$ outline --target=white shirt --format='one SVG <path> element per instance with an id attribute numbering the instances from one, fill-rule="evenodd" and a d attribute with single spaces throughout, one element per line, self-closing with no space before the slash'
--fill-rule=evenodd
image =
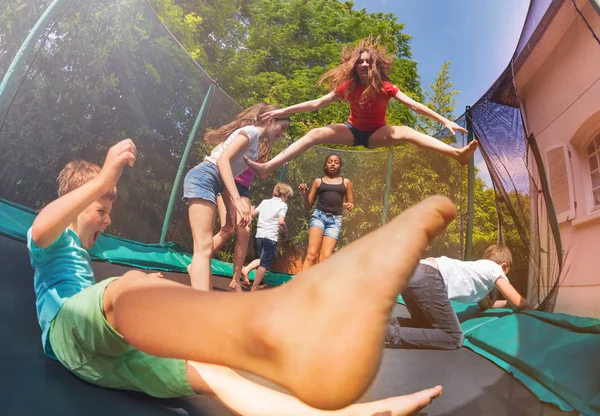
<path id="1" fill-rule="evenodd" d="M 279 217 L 281 216 L 285 217 L 288 209 L 287 204 L 277 197 L 273 197 L 272 199 L 263 200 L 255 209 L 259 212 L 257 228 L 256 238 L 266 238 L 274 241 L 278 241 L 279 221 Z"/>
<path id="2" fill-rule="evenodd" d="M 464 261 L 457 260 L 442 256 L 435 259 L 437 265 L 446 285 L 449 299 L 464 303 L 475 303 L 480 301 L 486 297 L 494 287 L 495 281 L 499 278 L 503 278 L 508 281 L 500 265 L 490 260 Z"/>
<path id="3" fill-rule="evenodd" d="M 204 160 L 212 163 L 216 165 L 218 157 L 219 157 L 227 145 L 231 143 L 238 134 L 241 131 L 245 132 L 249 139 L 249 142 L 244 151 L 240 152 L 231 159 L 231 167 L 234 179 L 236 177 L 248 168 L 248 166 L 243 159 L 244 154 L 251 160 L 257 160 L 259 152 L 259 131 L 256 126 L 249 125 L 236 130 L 223 142 L 213 149 L 210 155 L 206 156 Z"/>

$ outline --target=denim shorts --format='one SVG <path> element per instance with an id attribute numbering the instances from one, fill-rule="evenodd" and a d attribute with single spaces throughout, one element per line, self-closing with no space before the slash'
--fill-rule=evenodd
<path id="1" fill-rule="evenodd" d="M 342 219 L 342 215 L 337 215 L 325 212 L 315 209 L 311 218 L 309 225 L 309 227 L 316 227 L 322 229 L 324 232 L 324 236 L 333 238 L 337 240 L 339 237 L 343 220 Z"/>
<path id="2" fill-rule="evenodd" d="M 258 255 L 260 258 L 260 267 L 263 267 L 268 270 L 271 266 L 274 259 L 277 245 L 277 241 L 274 241 L 267 238 L 256 238 L 256 247 Z"/>
<path id="3" fill-rule="evenodd" d="M 186 200 L 198 198 L 206 200 L 216 204 L 217 195 L 223 191 L 224 187 L 218 168 L 215 164 L 205 161 L 196 166 L 188 172 L 184 180 L 184 194 L 183 199 Z"/>
<path id="4" fill-rule="evenodd" d="M 251 200 L 250 188 L 247 186 L 235 181 L 236 187 L 240 196 L 240 197 L 244 197 Z"/>
<path id="5" fill-rule="evenodd" d="M 353 146 L 363 146 L 369 149 L 369 137 L 375 132 L 369 132 L 358 129 L 350 124 L 351 123 L 346 123 L 347 128 L 348 127 L 354 138 Z"/>

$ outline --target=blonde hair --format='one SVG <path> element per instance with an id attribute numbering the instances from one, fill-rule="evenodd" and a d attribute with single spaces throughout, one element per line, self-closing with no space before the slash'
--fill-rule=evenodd
<path id="1" fill-rule="evenodd" d="M 216 145 L 223 142 L 236 130 L 242 127 L 250 125 L 259 126 L 265 124 L 265 122 L 260 122 L 259 117 L 266 112 L 282 108 L 280 106 L 263 103 L 259 103 L 243 111 L 236 116 L 233 121 L 215 130 L 208 131 L 205 135 L 204 138 L 207 144 Z M 290 120 L 289 115 L 285 115 L 276 118 L 275 120 Z"/>
<path id="2" fill-rule="evenodd" d="M 58 196 L 61 197 L 73 191 L 98 176 L 101 170 L 99 166 L 93 163 L 82 160 L 76 160 L 68 163 L 62 170 L 57 178 L 58 186 Z M 115 187 L 115 189 L 102 196 L 108 198 L 113 202 L 117 197 L 117 192 Z"/>
<path id="3" fill-rule="evenodd" d="M 498 264 L 506 263 L 507 267 L 512 268 L 512 255 L 510 251 L 507 246 L 501 245 L 490 245 L 485 251 L 483 255 L 483 259 L 491 260 Z"/>
<path id="4" fill-rule="evenodd" d="M 272 195 L 274 197 L 285 197 L 288 199 L 292 198 L 294 193 L 292 188 L 289 184 L 281 182 L 280 182 L 275 185 Z"/>
<path id="5" fill-rule="evenodd" d="M 341 97 L 346 100 L 359 82 L 359 77 L 355 68 L 358 61 L 363 52 L 369 53 L 370 58 L 370 62 L 367 85 L 359 101 L 361 105 L 367 103 L 370 99 L 386 94 L 382 83 L 385 81 L 390 81 L 390 77 L 394 56 L 387 54 L 387 49 L 381 45 L 380 37 L 374 38 L 370 35 L 367 39 L 363 39 L 358 42 L 357 46 L 353 47 L 346 45 L 342 52 L 342 58 L 339 65 L 325 73 L 319 80 L 316 85 L 327 84 L 331 90 L 337 90 L 344 82 L 349 82 L 348 87 L 341 93 Z"/>

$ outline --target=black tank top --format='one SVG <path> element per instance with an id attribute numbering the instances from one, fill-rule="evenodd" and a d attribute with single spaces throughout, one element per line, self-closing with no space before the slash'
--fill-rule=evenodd
<path id="1" fill-rule="evenodd" d="M 346 189 L 343 178 L 342 176 L 342 183 L 338 184 L 330 184 L 323 182 L 322 178 L 320 178 L 321 182 L 317 190 L 318 200 L 317 209 L 324 212 L 336 215 L 341 215 L 343 210 L 343 202 Z"/>

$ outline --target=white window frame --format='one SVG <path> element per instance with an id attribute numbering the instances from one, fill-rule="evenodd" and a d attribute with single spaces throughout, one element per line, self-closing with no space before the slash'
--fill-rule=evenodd
<path id="1" fill-rule="evenodd" d="M 567 179 L 569 202 L 570 202 L 568 210 L 560 213 L 556 212 L 557 218 L 559 223 L 573 220 L 575 217 L 575 199 L 573 182 L 573 178 L 569 154 L 569 148 L 567 143 L 561 143 L 545 149 L 545 158 L 547 175 L 550 194 L 554 202 L 554 197 L 552 194 L 551 168 L 549 161 L 549 152 L 558 148 L 562 148 L 565 160 Z M 556 204 L 554 204 L 555 210 L 556 210 Z"/>

